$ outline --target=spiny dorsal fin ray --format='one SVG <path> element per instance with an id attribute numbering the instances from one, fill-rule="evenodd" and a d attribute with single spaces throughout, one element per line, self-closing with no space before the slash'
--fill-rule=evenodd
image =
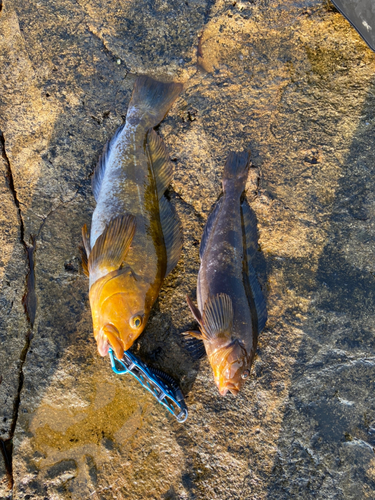
<path id="1" fill-rule="evenodd" d="M 211 231 L 221 207 L 222 198 L 220 198 L 215 205 L 213 210 L 209 216 L 206 223 L 203 233 L 201 241 L 199 253 L 200 253 L 200 259 L 202 260 L 208 240 L 210 236 Z"/>
<path id="2" fill-rule="evenodd" d="M 203 327 L 208 338 L 213 339 L 219 335 L 224 333 L 228 334 L 231 333 L 233 325 L 233 307 L 231 298 L 226 294 L 222 293 L 208 298 L 205 304 L 203 314 Z"/>
<path id="3" fill-rule="evenodd" d="M 127 253 L 134 236 L 136 225 L 136 220 L 134 216 L 128 214 L 115 217 L 109 222 L 106 228 L 103 232 L 97 239 L 88 259 L 88 267 L 90 274 L 93 268 L 104 271 L 109 272 L 119 269 L 125 259 Z"/>
<path id="4" fill-rule="evenodd" d="M 244 237 L 244 244 L 245 250 L 247 254 L 248 259 L 253 260 L 256 254 L 258 246 L 257 223 L 255 213 L 250 207 L 246 199 L 241 203 L 242 225 Z"/>
<path id="5" fill-rule="evenodd" d="M 158 196 L 159 200 L 171 182 L 173 174 L 173 168 L 165 145 L 163 141 L 155 131 L 154 129 L 150 129 L 147 134 L 147 142 L 146 142 L 150 160 L 153 168 L 157 187 Z"/>
<path id="6" fill-rule="evenodd" d="M 102 154 L 99 159 L 93 174 L 91 182 L 92 188 L 93 193 L 96 201 L 98 201 L 100 191 L 102 182 L 105 174 L 107 164 L 111 151 L 115 144 L 125 125 L 126 124 L 122 124 L 116 131 L 114 135 L 105 145 Z"/>
<path id="7" fill-rule="evenodd" d="M 182 250 L 182 236 L 181 227 L 174 210 L 169 201 L 163 195 L 159 201 L 160 214 L 160 218 L 163 234 L 167 255 L 167 265 L 166 276 L 172 271 L 177 264 Z"/>

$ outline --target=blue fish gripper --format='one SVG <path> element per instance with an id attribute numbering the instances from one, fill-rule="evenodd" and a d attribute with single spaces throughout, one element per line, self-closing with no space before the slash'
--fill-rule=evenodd
<path id="1" fill-rule="evenodd" d="M 176 418 L 179 423 L 185 422 L 188 416 L 188 410 L 182 393 L 176 382 L 166 374 L 161 371 L 154 369 L 148 367 L 132 353 L 126 350 L 122 359 L 120 361 L 116 356 L 110 347 L 109 352 L 110 361 L 113 371 L 119 375 L 123 375 L 129 373 L 147 390 Z"/>

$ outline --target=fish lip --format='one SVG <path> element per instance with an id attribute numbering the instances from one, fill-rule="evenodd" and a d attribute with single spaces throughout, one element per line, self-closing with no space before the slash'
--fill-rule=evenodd
<path id="1" fill-rule="evenodd" d="M 228 388 L 226 387 L 218 387 L 219 394 L 222 396 L 225 396 L 227 394 L 228 390 Z"/>
<path id="2" fill-rule="evenodd" d="M 110 346 L 110 344 L 107 338 L 104 334 L 102 334 L 98 337 L 97 342 L 97 347 L 99 354 L 103 357 L 105 357 L 108 353 Z"/>
<path id="3" fill-rule="evenodd" d="M 219 392 L 221 396 L 226 396 L 229 391 L 233 396 L 237 396 L 240 390 L 236 385 L 232 384 L 229 383 L 222 387 L 218 387 Z"/>

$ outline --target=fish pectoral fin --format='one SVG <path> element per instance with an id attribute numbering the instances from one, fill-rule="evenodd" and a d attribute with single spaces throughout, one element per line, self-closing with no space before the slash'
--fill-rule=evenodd
<path id="1" fill-rule="evenodd" d="M 82 237 L 83 245 L 85 249 L 87 256 L 89 256 L 91 252 L 90 238 L 87 226 L 85 223 L 84 226 L 82 228 Z"/>
<path id="2" fill-rule="evenodd" d="M 197 322 L 201 325 L 202 323 L 202 317 L 200 312 L 198 308 L 194 303 L 191 298 L 187 295 L 186 294 L 186 299 L 189 307 L 193 315 Z"/>
<path id="3" fill-rule="evenodd" d="M 81 256 L 81 260 L 83 271 L 86 276 L 89 276 L 88 263 L 88 259 L 85 247 L 83 245 L 79 245 L 79 247 L 78 248 Z"/>
<path id="4" fill-rule="evenodd" d="M 205 345 L 204 347 L 203 338 L 201 332 L 195 331 L 189 331 L 181 333 L 184 337 L 183 342 L 184 349 L 188 351 L 190 355 L 194 360 L 198 360 L 206 355 Z"/>
<path id="5" fill-rule="evenodd" d="M 136 225 L 136 220 L 134 216 L 127 214 L 114 217 L 109 223 L 104 231 L 97 239 L 88 259 L 88 269 L 90 273 L 92 268 L 103 268 L 108 272 L 116 270 L 120 268 L 127 254 L 135 233 Z"/>
<path id="6" fill-rule="evenodd" d="M 226 333 L 230 334 L 233 326 L 233 307 L 231 298 L 227 294 L 221 293 L 207 299 L 204 307 L 203 316 L 203 327 L 208 339 L 212 340 L 220 334 Z"/>
<path id="7" fill-rule="evenodd" d="M 161 138 L 154 129 L 150 129 L 147 134 L 147 140 L 146 142 L 148 155 L 152 166 L 155 177 L 158 195 L 159 200 L 172 181 L 173 169 L 165 144 Z"/>
<path id="8" fill-rule="evenodd" d="M 89 276 L 88 262 L 88 258 L 90 254 L 91 250 L 89 239 L 89 235 L 86 223 L 82 228 L 82 239 L 83 245 L 79 245 L 79 249 L 81 256 L 82 267 L 84 272 L 86 276 Z"/>

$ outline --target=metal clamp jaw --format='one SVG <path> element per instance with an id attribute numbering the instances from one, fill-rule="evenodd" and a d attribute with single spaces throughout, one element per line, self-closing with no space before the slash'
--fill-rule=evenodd
<path id="1" fill-rule="evenodd" d="M 149 368 L 133 354 L 129 351 L 125 351 L 122 359 L 120 361 L 116 356 L 110 347 L 109 354 L 112 368 L 115 373 L 121 375 L 129 373 L 137 379 L 143 387 L 147 389 L 170 413 L 174 415 L 179 423 L 185 422 L 188 416 L 188 412 L 183 395 L 177 384 L 172 378 L 160 371 Z"/>

